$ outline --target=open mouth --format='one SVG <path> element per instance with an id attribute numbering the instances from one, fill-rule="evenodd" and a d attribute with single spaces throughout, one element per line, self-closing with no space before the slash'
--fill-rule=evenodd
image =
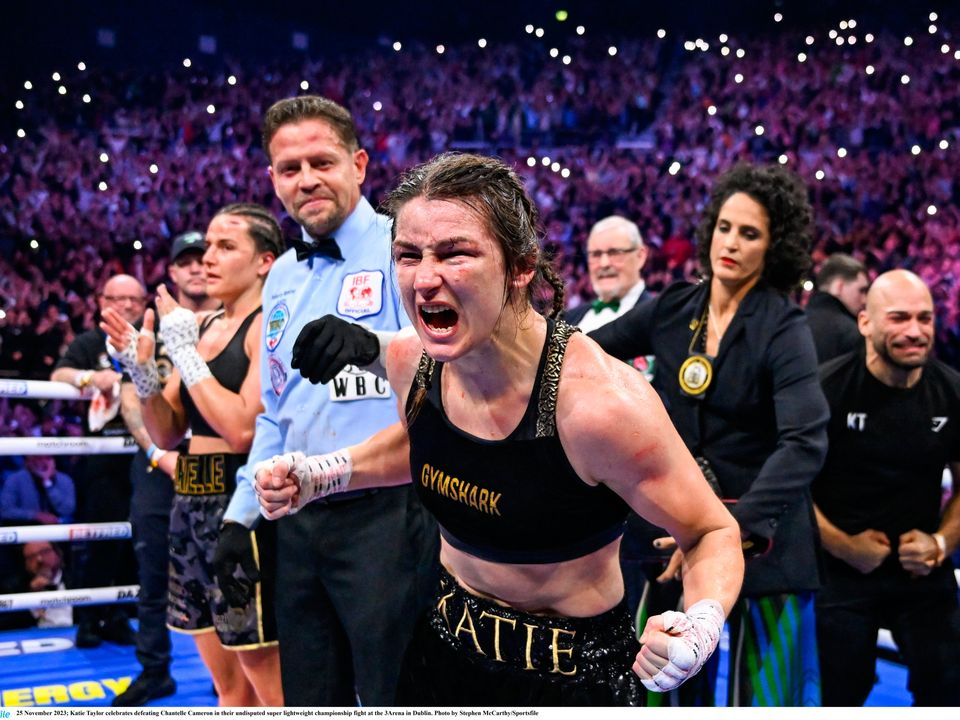
<path id="1" fill-rule="evenodd" d="M 418 308 L 421 320 L 427 328 L 437 333 L 446 333 L 451 332 L 458 320 L 458 313 L 447 306 L 443 305 L 422 305 Z"/>

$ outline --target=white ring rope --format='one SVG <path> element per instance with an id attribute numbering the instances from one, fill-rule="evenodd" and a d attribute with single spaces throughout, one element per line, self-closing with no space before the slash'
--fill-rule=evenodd
<path id="1" fill-rule="evenodd" d="M 20 544 L 32 542 L 62 542 L 127 539 L 132 537 L 131 524 L 127 522 L 107 522 L 103 523 L 86 523 L 0 527 L 0 545 L 11 544 Z"/>
<path id="2" fill-rule="evenodd" d="M 5 379 L 0 381 L 0 397 L 17 397 L 27 399 L 37 399 L 90 400 L 91 396 L 72 385 L 64 382 L 41 381 L 33 380 L 11 380 Z"/>
<path id="3" fill-rule="evenodd" d="M 111 437 L 16 437 L 0 438 L 0 456 L 7 455 L 72 455 L 133 454 L 139 449 L 136 441 L 131 436 L 115 436 Z"/>
<path id="4" fill-rule="evenodd" d="M 139 598 L 140 585 L 33 592 L 0 595 L 0 612 L 68 606 L 79 606 L 125 602 L 136 602 Z"/>

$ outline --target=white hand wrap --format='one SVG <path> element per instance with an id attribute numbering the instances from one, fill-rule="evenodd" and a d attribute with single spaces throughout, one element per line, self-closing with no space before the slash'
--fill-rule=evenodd
<path id="1" fill-rule="evenodd" d="M 334 493 L 343 492 L 348 487 L 352 472 L 352 458 L 348 450 L 344 449 L 322 455 L 306 456 L 301 452 L 286 453 L 257 464 L 254 469 L 255 477 L 262 469 L 271 472 L 277 460 L 285 462 L 289 468 L 287 477 L 292 477 L 299 489 L 299 497 L 292 503 L 288 514 L 293 514 L 307 504 Z"/>
<path id="2" fill-rule="evenodd" d="M 147 398 L 160 392 L 161 388 L 157 365 L 155 359 L 152 355 L 146 363 L 137 363 L 137 348 L 138 334 L 135 328 L 128 323 L 128 341 L 122 350 L 116 350 L 111 342 L 106 341 L 106 350 L 110 356 L 118 361 L 130 377 L 135 386 L 138 397 Z M 140 334 L 152 337 L 154 333 L 141 329 Z"/>
<path id="3" fill-rule="evenodd" d="M 207 364 L 198 353 L 196 346 L 199 340 L 199 331 L 194 313 L 184 308 L 179 307 L 160 318 L 160 332 L 167 353 L 178 370 L 185 385 L 189 388 L 212 375 Z"/>
<path id="4" fill-rule="evenodd" d="M 653 678 L 640 680 L 649 691 L 658 692 L 673 690 L 698 672 L 717 647 L 725 618 L 723 609 L 719 602 L 709 599 L 704 599 L 691 606 L 685 613 L 670 611 L 663 613 L 662 618 L 664 631 L 675 636 L 668 641 L 668 663 Z"/>

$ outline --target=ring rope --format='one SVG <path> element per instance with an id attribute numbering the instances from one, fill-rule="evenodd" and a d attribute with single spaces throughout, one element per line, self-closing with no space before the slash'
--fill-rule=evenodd
<path id="1" fill-rule="evenodd" d="M 11 544 L 20 544 L 32 542 L 62 542 L 127 539 L 132 537 L 131 523 L 124 521 L 119 522 L 59 524 L 55 525 L 36 525 L 0 527 L 0 545 Z"/>
<path id="2" fill-rule="evenodd" d="M 113 436 L 111 437 L 16 437 L 0 438 L 0 456 L 7 455 L 89 455 L 112 454 L 134 454 L 139 448 L 134 438 L 129 436 Z"/>
<path id="3" fill-rule="evenodd" d="M 80 606 L 126 602 L 135 602 L 139 599 L 140 585 L 129 585 L 125 586 L 46 591 L 24 593 L 4 594 L 0 595 L 0 612 L 68 606 Z"/>
<path id="4" fill-rule="evenodd" d="M 29 380 L 15 380 L 5 379 L 0 381 L 0 397 L 14 397 L 28 399 L 71 400 L 88 400 L 92 399 L 90 394 L 84 392 L 69 383 L 61 382 Z"/>

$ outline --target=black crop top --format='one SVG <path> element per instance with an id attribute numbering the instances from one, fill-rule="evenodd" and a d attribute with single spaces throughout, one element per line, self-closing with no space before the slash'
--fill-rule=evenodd
<path id="1" fill-rule="evenodd" d="M 454 547 L 482 559 L 496 562 L 531 564 L 560 562 L 584 556 L 606 545 L 622 534 L 629 507 L 605 485 L 591 486 L 581 480 L 568 461 L 556 432 L 556 405 L 560 371 L 568 339 L 575 329 L 565 323 L 549 321 L 547 338 L 528 406 L 517 428 L 504 440 L 483 440 L 454 427 L 443 410 L 441 391 L 442 365 L 423 355 L 408 401 L 408 417 L 417 389 L 426 388 L 426 394 L 409 427 L 412 478 L 420 498 L 437 520 L 443 537 Z"/>
<path id="2" fill-rule="evenodd" d="M 246 333 L 251 323 L 260 313 L 262 308 L 258 307 L 245 318 L 230 341 L 218 355 L 206 363 L 214 378 L 225 388 L 235 393 L 239 392 L 249 368 L 250 361 L 243 348 Z M 219 433 L 212 429 L 194 404 L 185 385 L 181 381 L 179 389 L 180 398 L 185 410 L 192 436 L 219 437 Z M 222 311 L 211 315 L 202 322 L 199 330 L 201 337 L 216 318 L 222 315 Z"/>

